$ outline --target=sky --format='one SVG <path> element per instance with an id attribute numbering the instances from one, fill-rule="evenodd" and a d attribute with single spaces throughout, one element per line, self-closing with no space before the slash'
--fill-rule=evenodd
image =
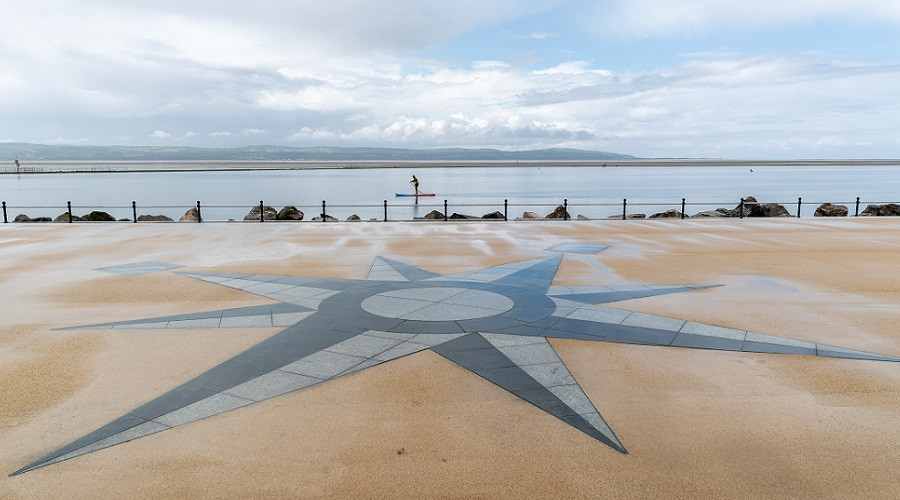
<path id="1" fill-rule="evenodd" d="M 506 150 L 574 148 L 621 153 L 642 157 L 712 157 L 745 159 L 856 158 L 900 158 L 900 3 L 896 0 L 376 0 L 253 0 L 80 0 L 76 2 L 41 0 L 1 0 L 0 13 L 0 141 L 54 144 L 236 147 L 244 145 L 498 148 Z"/>

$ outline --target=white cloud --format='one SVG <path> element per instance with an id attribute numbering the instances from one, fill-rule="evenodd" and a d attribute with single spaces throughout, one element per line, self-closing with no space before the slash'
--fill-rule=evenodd
<path id="1" fill-rule="evenodd" d="M 224 138 L 231 137 L 234 135 L 232 132 L 226 131 L 217 131 L 209 133 L 209 137 L 214 138 L 212 139 L 220 138 Z"/>
<path id="2" fill-rule="evenodd" d="M 156 130 L 149 136 L 153 139 L 167 139 L 173 136 L 169 133 L 162 130 Z"/>
<path id="3" fill-rule="evenodd" d="M 246 128 L 241 131 L 241 135 L 248 136 L 262 135 L 267 133 L 267 131 L 262 129 L 254 128 L 250 127 L 252 128 Z"/>
<path id="4" fill-rule="evenodd" d="M 792 24 L 807 24 L 811 22 L 824 20 L 868 22 L 886 22 L 900 24 L 900 3 L 893 0 L 654 0 L 609 0 L 602 2 L 589 3 L 586 8 L 587 14 L 582 17 L 583 26 L 589 26 L 598 34 L 623 38 L 636 38 L 677 35 L 696 35 L 723 31 Z"/>

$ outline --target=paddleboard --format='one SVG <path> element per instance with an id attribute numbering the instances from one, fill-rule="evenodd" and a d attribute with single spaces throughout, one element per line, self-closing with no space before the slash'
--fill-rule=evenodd
<path id="1" fill-rule="evenodd" d="M 395 193 L 395 196 L 400 197 L 430 197 L 437 196 L 433 193 L 427 193 L 411 194 Z"/>

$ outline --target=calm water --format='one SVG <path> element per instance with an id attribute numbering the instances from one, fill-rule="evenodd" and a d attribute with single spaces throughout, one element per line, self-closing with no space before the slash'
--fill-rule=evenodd
<path id="1" fill-rule="evenodd" d="M 816 206 L 822 202 L 848 203 L 852 215 L 856 196 L 862 197 L 862 208 L 868 202 L 900 201 L 900 166 L 756 167 L 733 167 L 689 166 L 649 167 L 621 167 L 396 168 L 386 169 L 101 173 L 0 175 L 0 200 L 6 201 L 10 220 L 17 214 L 54 217 L 65 211 L 66 201 L 72 202 L 76 216 L 100 208 L 119 218 L 132 217 L 131 201 L 138 203 L 138 214 L 163 214 L 177 219 L 200 199 L 205 220 L 242 219 L 250 207 L 262 201 L 277 208 L 293 204 L 305 212 L 307 219 L 321 212 L 321 200 L 327 200 L 327 213 L 342 219 L 354 212 L 364 219 L 383 217 L 383 200 L 388 200 L 390 219 L 408 219 L 421 216 L 435 208 L 443 211 L 443 199 L 448 200 L 449 211 L 475 215 L 503 209 L 503 199 L 509 199 L 509 217 L 521 216 L 523 211 L 534 211 L 544 215 L 567 199 L 572 216 L 604 217 L 622 212 L 622 198 L 628 198 L 628 212 L 653 213 L 680 206 L 682 197 L 688 199 L 687 214 L 718 207 L 733 208 L 742 196 L 754 196 L 761 202 L 782 202 L 795 214 L 798 196 L 804 198 L 803 216 L 811 216 Z M 422 198 L 417 206 L 412 198 L 395 198 L 395 193 L 412 193 L 411 175 L 419 176 L 422 191 L 437 193 L 435 198 Z"/>

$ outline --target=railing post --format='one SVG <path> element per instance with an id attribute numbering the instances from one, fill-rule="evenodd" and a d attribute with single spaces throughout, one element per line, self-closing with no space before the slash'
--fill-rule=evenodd
<path id="1" fill-rule="evenodd" d="M 444 221 L 447 221 L 448 219 L 448 215 L 447 213 L 448 203 L 446 199 L 444 201 Z"/>
<path id="2" fill-rule="evenodd" d="M 264 205 L 263 200 L 260 200 L 260 222 L 264 222 Z"/>
<path id="3" fill-rule="evenodd" d="M 384 222 L 387 222 L 388 220 L 388 212 L 387 214 L 388 208 L 388 203 L 386 199 L 384 201 Z"/>
<path id="4" fill-rule="evenodd" d="M 568 220 L 567 205 L 567 199 L 564 199 L 564 203 L 563 208 L 564 206 L 563 220 Z"/>
<path id="5" fill-rule="evenodd" d="M 744 204 L 745 202 L 744 198 L 741 198 L 739 207 L 740 215 L 739 214 L 740 219 L 743 219 L 744 215 Z"/>
<path id="6" fill-rule="evenodd" d="M 67 208 L 68 218 L 68 222 L 71 223 L 73 222 L 72 211 L 71 205 L 71 201 L 67 201 Z"/>
<path id="7" fill-rule="evenodd" d="M 197 203 L 197 207 L 198 223 L 201 223 L 202 221 L 201 210 L 201 203 L 198 199 Z"/>
<path id="8" fill-rule="evenodd" d="M 508 221 L 508 199 L 504 199 L 504 221 Z"/>
<path id="9" fill-rule="evenodd" d="M 326 202 L 324 199 L 322 202 L 322 212 L 321 214 L 322 222 L 326 222 Z"/>
<path id="10" fill-rule="evenodd" d="M 626 219 L 627 207 L 627 198 L 623 198 L 623 203 L 622 220 L 624 220 Z"/>
<path id="11" fill-rule="evenodd" d="M 135 201 L 132 202 L 133 214 L 133 222 L 135 223 L 137 222 L 136 203 Z"/>
<path id="12" fill-rule="evenodd" d="M 801 216 L 801 211 L 802 197 L 798 197 L 797 212 L 797 218 L 800 218 Z"/>
<path id="13" fill-rule="evenodd" d="M 3 218 L 4 219 L 3 221 L 4 223 L 8 223 L 7 215 L 7 211 L 6 202 L 4 201 L 2 202 Z"/>
<path id="14" fill-rule="evenodd" d="M 855 216 L 858 216 L 859 214 L 860 197 L 857 197 L 856 200 L 856 205 Z M 4 215 L 5 213 L 5 208 L 4 210 Z"/>

